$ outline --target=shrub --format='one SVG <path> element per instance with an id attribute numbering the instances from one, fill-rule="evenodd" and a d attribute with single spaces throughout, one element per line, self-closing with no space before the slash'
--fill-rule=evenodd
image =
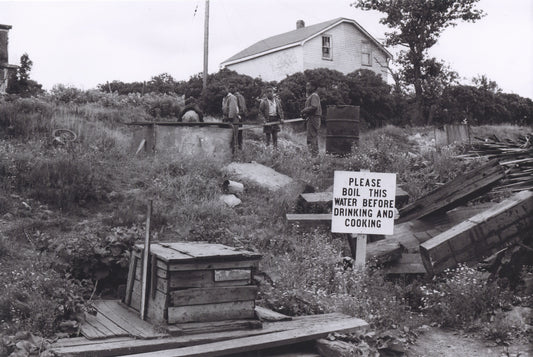
<path id="1" fill-rule="evenodd" d="M 496 282 L 487 281 L 486 274 L 475 269 L 463 265 L 455 269 L 448 270 L 434 282 L 421 287 L 424 296 L 422 299 L 422 308 L 430 317 L 434 321 L 442 325 L 456 328 L 469 326 L 478 318 L 487 319 L 492 312 L 502 305 L 510 303 L 511 296 L 505 291 L 500 288 Z"/>
<path id="2" fill-rule="evenodd" d="M 50 268 L 47 263 L 36 261 L 25 261 L 24 265 L 0 272 L 0 285 L 4 288 L 0 300 L 0 326 L 3 331 L 13 333 L 23 330 L 37 332 L 45 336 L 50 336 L 58 330 L 60 322 L 66 319 L 70 319 L 84 309 L 84 298 L 88 298 L 92 287 L 90 282 L 74 280 L 67 276 L 63 276 Z"/>
<path id="3" fill-rule="evenodd" d="M 50 121 L 55 107 L 42 98 L 21 98 L 11 97 L 7 99 L 0 99 L 0 134 L 9 137 L 19 137 L 27 139 L 37 134 L 37 135 L 51 132 Z"/>
<path id="4" fill-rule="evenodd" d="M 35 199 L 61 209 L 73 208 L 91 201 L 100 201 L 104 198 L 109 182 L 109 178 L 101 174 L 98 165 L 97 158 L 89 153 L 77 153 L 58 150 L 53 157 L 39 157 L 30 152 L 15 153 L 12 159 L 11 175 L 15 189 L 26 194 Z"/>

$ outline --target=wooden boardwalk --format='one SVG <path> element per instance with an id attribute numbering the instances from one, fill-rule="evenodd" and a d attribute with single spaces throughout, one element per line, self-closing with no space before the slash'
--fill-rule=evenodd
<path id="1" fill-rule="evenodd" d="M 150 356 L 216 356 L 233 355 L 237 353 L 262 350 L 274 347 L 285 346 L 326 337 L 331 332 L 356 332 L 366 328 L 368 324 L 363 320 L 338 313 L 327 314 L 295 317 L 287 321 L 263 322 L 262 328 L 203 333 L 175 336 L 162 336 L 150 339 L 141 339 L 133 337 L 120 336 L 103 339 L 93 340 L 82 338 L 61 339 L 52 345 L 51 351 L 60 356 L 83 356 L 102 357 L 139 354 Z"/>

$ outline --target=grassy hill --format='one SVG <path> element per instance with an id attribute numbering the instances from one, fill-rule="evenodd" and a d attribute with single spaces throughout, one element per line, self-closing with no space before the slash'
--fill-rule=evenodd
<path id="1" fill-rule="evenodd" d="M 161 241 L 201 240 L 246 248 L 263 253 L 260 298 L 265 306 L 287 314 L 306 314 L 339 311 L 365 319 L 375 328 L 407 327 L 406 331 L 426 320 L 444 323 L 438 316 L 443 312 L 429 303 L 437 290 L 449 295 L 449 308 L 457 312 L 446 323 L 466 326 L 481 317 L 485 322 L 497 307 L 510 302 L 509 292 L 494 282 L 486 282 L 477 269 L 463 267 L 453 282 L 389 281 L 378 270 L 354 271 L 343 266 L 343 257 L 350 254 L 346 242 L 334 238 L 326 229 L 306 230 L 286 224 L 285 214 L 293 212 L 300 192 L 294 187 L 275 194 L 246 182 L 241 205 L 230 209 L 219 200 L 225 164 L 205 157 L 186 157 L 176 160 L 162 154 L 133 156 L 127 122 L 146 119 L 146 112 L 136 104 L 63 103 L 44 98 L 28 98 L 1 102 L 0 110 L 0 286 L 4 287 L 0 297 L 0 328 L 8 334 L 25 329 L 48 337 L 61 332 L 72 335 L 88 300 L 103 296 L 119 297 L 126 278 L 129 247 L 143 239 L 147 201 L 153 200 L 152 226 L 154 239 Z M 449 146 L 437 151 L 433 148 L 431 128 L 401 128 L 389 126 L 361 134 L 359 147 L 348 157 L 341 159 L 322 154 L 317 161 L 306 151 L 304 135 L 288 128 L 281 133 L 280 149 L 276 151 L 264 146 L 261 131 L 245 133 L 245 149 L 234 158 L 241 162 L 256 162 L 270 167 L 318 191 L 332 186 L 334 170 L 365 170 L 397 173 L 398 180 L 413 200 L 464 171 L 481 165 L 482 159 L 464 161 L 456 158 L 468 147 Z M 532 129 L 520 127 L 503 126 L 472 128 L 480 136 L 491 134 L 512 138 Z M 59 143 L 52 136 L 55 129 L 68 129 L 77 134 L 76 141 Z M 471 294 L 467 300 L 455 300 L 467 286 Z M 502 200 L 504 194 L 486 196 L 485 200 Z"/>

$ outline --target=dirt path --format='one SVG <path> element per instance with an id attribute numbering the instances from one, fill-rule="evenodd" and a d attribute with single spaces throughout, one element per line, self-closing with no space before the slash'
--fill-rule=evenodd
<path id="1" fill-rule="evenodd" d="M 508 346 L 499 346 L 493 342 L 467 336 L 457 332 L 444 330 L 436 328 L 431 328 L 420 334 L 415 345 L 409 347 L 406 354 L 409 357 L 468 357 L 517 356 L 524 357 L 533 356 L 533 347 L 525 343 Z"/>

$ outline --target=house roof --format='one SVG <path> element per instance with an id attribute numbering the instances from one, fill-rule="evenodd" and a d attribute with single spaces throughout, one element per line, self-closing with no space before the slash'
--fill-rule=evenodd
<path id="1" fill-rule="evenodd" d="M 346 18 L 340 17 L 331 20 L 300 28 L 284 33 L 264 39 L 250 46 L 221 63 L 227 65 L 243 61 L 269 53 L 296 46 L 302 45 L 307 41 L 336 26 L 344 22 L 351 23 L 378 46 L 388 57 L 393 57 L 382 45 L 354 20 Z"/>

